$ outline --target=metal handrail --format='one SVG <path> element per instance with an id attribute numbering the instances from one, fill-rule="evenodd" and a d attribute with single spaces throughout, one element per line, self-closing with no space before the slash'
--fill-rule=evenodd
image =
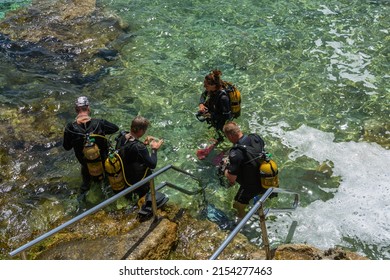
<path id="1" fill-rule="evenodd" d="M 200 179 L 190 173 L 183 170 L 172 165 L 168 165 L 156 171 L 142 180 L 136 183 L 111 197 L 68 221 L 44 234 L 20 247 L 10 252 L 9 255 L 12 257 L 22 252 L 58 232 L 87 216 L 96 212 L 108 205 L 114 202 L 120 198 L 131 192 L 135 190 L 144 184 L 152 180 L 156 177 L 165 172 L 171 169 L 175 170 L 188 176 L 197 181 L 199 186 L 201 186 L 201 189 L 194 192 L 193 193 L 194 194 L 198 193 L 203 190 Z M 156 204 L 155 191 L 167 185 L 174 188 L 184 191 L 185 190 L 177 186 L 166 182 L 161 184 L 156 188 L 154 187 L 154 183 L 151 184 L 151 195 L 152 201 L 153 217 L 156 218 L 156 213 L 157 209 Z M 185 191 L 189 194 L 192 194 L 190 191 Z"/>
<path id="2" fill-rule="evenodd" d="M 220 246 L 208 260 L 215 260 L 230 243 L 233 239 L 245 225 L 252 216 L 257 212 L 260 217 L 260 225 L 262 233 L 262 237 L 267 259 L 271 259 L 271 253 L 269 244 L 268 235 L 265 223 L 265 219 L 270 210 L 278 212 L 287 211 L 291 211 L 296 209 L 299 203 L 299 195 L 300 194 L 277 188 L 269 188 L 263 195 L 254 205 L 248 212 L 245 216 L 239 223 L 232 231 Z M 294 195 L 294 201 L 291 208 L 285 208 L 263 209 L 264 202 L 269 198 L 272 193 L 288 193 Z"/>
<path id="3" fill-rule="evenodd" d="M 147 182 L 152 181 L 151 188 L 151 192 L 153 217 L 156 221 L 156 214 L 157 208 L 156 203 L 155 192 L 167 186 L 189 195 L 195 195 L 205 191 L 203 186 L 202 188 L 201 180 L 192 174 L 172 165 L 167 165 L 147 177 L 90 209 L 66 222 L 9 253 L 11 257 L 15 256 L 17 254 L 22 253 L 29 248 L 85 217 L 94 213 L 140 187 Z M 260 225 L 263 233 L 262 236 L 266 252 L 267 259 L 271 259 L 270 254 L 268 236 L 265 224 L 265 218 L 270 210 L 278 212 L 295 210 L 299 203 L 299 195 L 296 193 L 281 189 L 269 188 L 263 196 L 256 203 L 225 240 L 210 258 L 210 260 L 216 259 L 244 226 L 247 222 L 257 211 L 260 217 Z M 186 175 L 197 181 L 200 188 L 194 191 L 190 191 L 168 182 L 162 182 L 156 188 L 154 185 L 154 178 L 171 169 L 177 171 Z M 263 209 L 263 205 L 272 193 L 289 193 L 294 195 L 294 201 L 292 207 L 284 208 Z"/>

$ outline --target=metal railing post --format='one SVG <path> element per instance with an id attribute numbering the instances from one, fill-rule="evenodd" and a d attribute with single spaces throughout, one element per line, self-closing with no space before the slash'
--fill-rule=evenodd
<path id="1" fill-rule="evenodd" d="M 269 197 L 273 192 L 280 193 L 285 193 L 294 195 L 294 201 L 292 207 L 286 208 L 273 209 L 271 210 L 284 211 L 282 212 L 295 210 L 299 203 L 299 195 L 296 193 L 284 190 L 272 188 L 269 188 L 262 196 L 253 206 L 245 216 L 233 230 L 220 246 L 208 260 L 214 260 L 218 258 L 218 257 L 248 221 L 257 211 L 260 217 L 260 224 L 263 244 L 266 255 L 266 260 L 271 260 L 272 258 L 266 225 L 266 217 L 271 209 L 267 208 L 264 211 L 264 203 Z"/>
<path id="2" fill-rule="evenodd" d="M 156 192 L 155 187 L 154 180 L 153 178 L 150 182 L 150 190 L 152 202 L 153 219 L 153 221 L 156 221 L 157 219 L 157 209 L 156 196 Z"/>
<path id="3" fill-rule="evenodd" d="M 222 252 L 233 239 L 239 232 L 253 215 L 258 209 L 258 207 L 262 205 L 268 196 L 272 193 L 273 189 L 274 188 L 269 188 L 266 192 L 259 200 L 249 211 L 239 223 L 231 232 L 229 235 L 216 251 L 214 253 L 210 258 L 210 260 L 215 260 Z"/>
<path id="4" fill-rule="evenodd" d="M 266 218 L 263 207 L 263 204 L 261 204 L 259 209 L 258 212 L 260 219 L 260 225 L 261 229 L 262 239 L 264 245 L 264 249 L 266 254 L 266 258 L 267 260 L 271 260 L 272 258 L 271 254 L 270 247 L 267 230 L 266 225 Z"/>

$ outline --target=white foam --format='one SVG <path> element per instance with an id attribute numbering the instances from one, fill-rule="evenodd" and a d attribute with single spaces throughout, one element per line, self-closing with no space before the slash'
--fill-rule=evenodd
<path id="1" fill-rule="evenodd" d="M 293 243 L 306 242 L 325 249 L 339 245 L 346 245 L 342 237 L 349 237 L 358 240 L 367 246 L 375 245 L 382 248 L 390 245 L 390 180 L 389 176 L 390 152 L 375 143 L 357 142 L 347 142 L 335 143 L 333 134 L 324 132 L 303 125 L 296 130 L 290 131 L 285 130 L 282 124 L 268 129 L 269 133 L 281 139 L 283 144 L 294 150 L 288 157 L 293 160 L 304 155 L 314 159 L 321 163 L 330 159 L 334 164 L 334 175 L 341 177 L 340 185 L 333 198 L 327 201 L 315 201 L 305 208 L 299 207 L 292 215 L 284 218 L 298 221 L 298 225 L 294 235 Z M 281 218 L 280 222 L 286 232 L 288 221 Z"/>

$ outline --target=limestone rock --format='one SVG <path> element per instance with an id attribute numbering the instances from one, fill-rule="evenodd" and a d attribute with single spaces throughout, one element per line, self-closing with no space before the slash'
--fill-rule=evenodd
<path id="1" fill-rule="evenodd" d="M 12 58 L 25 68 L 36 68 L 39 64 L 41 71 L 59 74 L 74 70 L 81 76 L 92 75 L 97 73 L 108 66 L 109 62 L 114 59 L 125 43 L 128 26 L 118 17 L 101 9 L 97 8 L 95 0 L 84 1 L 78 0 L 69 1 L 61 0 L 54 3 L 50 1 L 36 1 L 29 7 L 7 14 L 6 18 L 0 22 L 0 37 L 5 49 L 1 49 L 2 45 L 0 43 L 0 50 L 14 54 Z"/>
<path id="2" fill-rule="evenodd" d="M 39 252 L 30 252 L 30 258 L 39 259 L 74 260 L 108 260 L 123 259 L 144 260 L 191 259 L 201 260 L 208 259 L 226 238 L 228 232 L 220 231 L 216 224 L 206 220 L 197 220 L 186 213 L 176 220 L 170 218 L 178 208 L 172 207 L 167 207 L 171 213 L 159 210 L 159 218 L 156 223 L 151 220 L 140 223 L 135 219 L 135 214 L 127 215 L 120 213 L 107 213 L 102 211 L 85 218 L 77 223 L 66 231 L 55 235 L 49 240 L 34 249 Z M 262 250 L 248 241 L 244 236 L 239 234 L 220 256 L 219 259 L 265 259 L 265 255 Z"/>
<path id="3" fill-rule="evenodd" d="M 167 219 L 162 219 L 160 223 L 156 227 L 153 231 L 153 234 L 146 236 L 144 241 L 138 246 L 137 250 L 130 254 L 126 259 L 145 260 L 156 260 L 167 259 L 172 249 L 177 242 L 177 224 L 172 222 Z"/>
<path id="4" fill-rule="evenodd" d="M 156 223 L 148 222 L 142 223 L 135 229 L 127 233 L 114 236 L 103 236 L 92 239 L 79 239 L 63 242 L 45 251 L 38 256 L 38 259 L 73 260 L 115 260 L 126 259 L 141 260 L 166 259 L 173 246 L 177 240 L 177 229 L 176 224 L 166 219 L 163 219 Z"/>
<path id="5" fill-rule="evenodd" d="M 309 245 L 303 244 L 286 244 L 280 246 L 276 249 L 274 259 L 277 260 L 339 260 L 366 260 L 368 259 L 358 254 L 338 248 L 334 248 L 323 251 L 319 249 Z"/>

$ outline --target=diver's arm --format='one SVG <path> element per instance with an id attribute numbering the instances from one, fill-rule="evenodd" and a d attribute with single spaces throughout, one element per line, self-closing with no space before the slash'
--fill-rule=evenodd
<path id="1" fill-rule="evenodd" d="M 207 91 L 204 91 L 201 95 L 199 101 L 199 111 L 203 113 L 205 113 L 207 110 L 207 106 L 205 105 L 207 96 Z"/>
<path id="2" fill-rule="evenodd" d="M 152 149 L 152 151 L 150 155 L 149 152 L 146 146 L 144 146 L 144 148 L 138 150 L 139 155 L 142 157 L 145 163 L 145 165 L 151 169 L 152 169 L 156 168 L 157 164 L 157 150 Z"/>
<path id="3" fill-rule="evenodd" d="M 116 125 L 108 121 L 103 119 L 102 121 L 103 129 L 105 134 L 112 134 L 118 131 L 119 129 L 120 128 Z"/>
<path id="4" fill-rule="evenodd" d="M 227 178 L 230 185 L 231 185 L 235 184 L 237 177 L 237 175 L 230 174 L 228 169 L 226 169 L 224 173 L 225 177 Z"/>
<path id="5" fill-rule="evenodd" d="M 237 149 L 234 148 L 230 150 L 229 155 L 229 162 L 224 172 L 225 177 L 228 179 L 230 185 L 232 185 L 236 183 L 237 178 L 240 168 L 241 163 L 243 159 L 243 156 L 241 151 Z"/>
<path id="6" fill-rule="evenodd" d="M 69 125 L 70 127 L 69 123 L 65 128 L 64 132 L 63 141 L 63 148 L 68 151 L 69 149 L 70 151 L 73 147 L 72 140 L 72 135 L 70 130 L 69 129 Z"/>
<path id="7" fill-rule="evenodd" d="M 223 117 L 226 121 L 227 120 L 231 119 L 231 110 L 229 97 L 227 95 L 223 95 L 220 100 L 222 108 L 222 111 Z"/>

